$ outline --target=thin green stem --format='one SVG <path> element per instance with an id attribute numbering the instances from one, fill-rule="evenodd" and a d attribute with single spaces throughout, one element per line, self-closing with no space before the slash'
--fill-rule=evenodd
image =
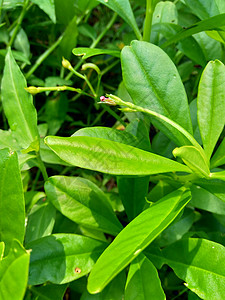
<path id="1" fill-rule="evenodd" d="M 14 41 L 19 30 L 21 25 L 27 9 L 29 2 L 29 0 L 25 0 L 24 3 L 23 8 L 19 17 L 17 21 L 17 24 L 13 32 L 10 40 L 8 44 L 8 47 L 11 47 Z"/>
<path id="2" fill-rule="evenodd" d="M 149 42 L 150 42 L 151 33 L 152 25 L 152 19 L 154 10 L 154 6 L 155 6 L 153 2 L 155 1 L 153 0 L 146 0 L 146 14 L 144 27 L 143 40 Z"/>
<path id="3" fill-rule="evenodd" d="M 90 46 L 89 48 L 93 49 L 93 47 L 94 49 L 97 45 L 105 35 L 107 32 L 111 27 L 114 23 L 117 17 L 117 13 L 114 13 L 112 17 L 109 22 L 104 29 L 96 39 Z M 83 61 L 85 60 L 81 59 L 74 68 L 74 70 L 76 70 L 85 62 Z M 65 79 L 68 80 L 72 77 L 73 73 L 71 71 L 66 77 Z"/>
<path id="4" fill-rule="evenodd" d="M 201 147 L 191 134 L 188 132 L 181 126 L 175 122 L 165 116 L 158 113 L 142 107 L 136 105 L 130 102 L 126 102 L 115 96 L 110 94 L 106 96 L 110 98 L 108 98 L 106 98 L 105 103 L 113 105 L 121 105 L 126 107 L 132 110 L 133 111 L 137 111 L 142 112 L 161 120 L 165 122 L 170 125 L 184 135 L 191 144 L 201 151 L 203 151 L 202 147 Z M 108 103 L 107 101 L 109 99 Z"/>
<path id="5" fill-rule="evenodd" d="M 62 34 L 55 42 L 50 48 L 49 48 L 37 59 L 35 63 L 28 72 L 25 77 L 26 77 L 27 80 L 36 70 L 42 63 L 55 49 L 61 42 L 64 34 Z"/>
<path id="6" fill-rule="evenodd" d="M 44 164 L 40 156 L 40 154 L 41 153 L 37 152 L 37 159 L 39 167 L 44 179 L 44 181 L 47 181 L 48 180 L 48 176 L 45 165 Z"/>

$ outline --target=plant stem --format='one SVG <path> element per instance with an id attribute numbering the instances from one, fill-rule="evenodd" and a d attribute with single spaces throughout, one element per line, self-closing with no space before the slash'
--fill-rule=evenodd
<path id="1" fill-rule="evenodd" d="M 62 34 L 55 42 L 55 43 L 49 48 L 37 59 L 35 63 L 28 72 L 25 77 L 26 77 L 27 80 L 36 70 L 41 64 L 55 49 L 61 42 L 64 34 Z"/>
<path id="2" fill-rule="evenodd" d="M 203 150 L 202 148 L 190 133 L 188 132 L 181 126 L 172 120 L 163 115 L 145 108 L 138 106 L 130 102 L 126 102 L 122 100 L 118 97 L 110 94 L 106 96 L 110 98 L 106 98 L 104 103 L 114 105 L 119 105 L 127 107 L 134 111 L 137 111 L 145 113 L 151 116 L 161 120 L 165 122 L 171 126 L 176 129 L 185 136 L 190 143 L 202 152 Z M 108 102 L 106 101 L 109 100 Z"/>
<path id="3" fill-rule="evenodd" d="M 24 3 L 22 11 L 17 21 L 17 24 L 13 32 L 10 40 L 8 44 L 8 47 L 11 47 L 14 41 L 19 30 L 24 17 L 29 3 L 29 0 L 25 0 Z"/>
<path id="4" fill-rule="evenodd" d="M 39 152 L 35 153 L 37 154 L 37 159 L 39 167 L 40 170 L 43 176 L 45 182 L 46 181 L 48 180 L 48 175 L 44 164 L 40 156 L 40 153 Z"/>
<path id="5" fill-rule="evenodd" d="M 144 27 L 143 40 L 149 42 L 150 42 L 151 33 L 152 23 L 152 19 L 154 10 L 154 6 L 153 1 L 155 0 L 146 0 L 146 14 Z"/>
<path id="6" fill-rule="evenodd" d="M 109 22 L 104 29 L 96 39 L 90 46 L 89 48 L 91 49 L 95 48 L 100 41 L 111 27 L 114 23 L 117 17 L 117 13 L 114 13 L 112 17 Z M 76 70 L 83 64 L 84 60 L 82 59 L 81 59 L 74 68 L 74 70 Z M 72 77 L 73 73 L 71 71 L 66 77 L 65 79 L 68 80 Z"/>

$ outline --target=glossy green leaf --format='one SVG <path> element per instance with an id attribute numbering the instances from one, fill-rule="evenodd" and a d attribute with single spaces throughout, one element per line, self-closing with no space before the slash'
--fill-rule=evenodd
<path id="1" fill-rule="evenodd" d="M 218 15 L 223 12 L 225 12 L 225 8 L 224 1 L 218 0 L 210 1 L 212 0 L 185 0 L 185 2 L 197 16 L 201 19 L 206 19 L 213 16 Z"/>
<path id="2" fill-rule="evenodd" d="M 5 246 L 4 242 L 0 242 L 0 262 L 2 260 L 4 253 Z"/>
<path id="3" fill-rule="evenodd" d="M 213 179 L 217 179 L 225 181 L 225 172 L 222 168 L 221 171 L 217 172 L 214 172 L 210 174 L 210 177 Z"/>
<path id="4" fill-rule="evenodd" d="M 150 299 L 155 300 L 165 300 L 166 297 L 161 286 L 161 283 L 156 269 L 149 259 L 147 259 L 142 253 L 131 263 L 130 267 L 127 280 L 125 292 L 125 300 L 146 300 Z"/>
<path id="5" fill-rule="evenodd" d="M 154 242 L 154 246 L 156 245 L 160 247 L 164 247 L 173 243 L 182 238 L 191 228 L 191 227 L 196 220 L 196 215 L 193 209 L 185 208 L 181 217 L 174 220 L 174 222 L 160 234 Z M 193 194 L 192 197 L 193 199 Z M 220 200 L 219 201 L 222 203 Z"/>
<path id="6" fill-rule="evenodd" d="M 116 300 L 124 300 L 124 292 L 126 281 L 126 275 L 124 271 L 119 273 L 109 285 L 100 293 L 94 295 L 89 293 L 86 291 L 83 293 L 80 299 L 81 300 Z"/>
<path id="7" fill-rule="evenodd" d="M 204 31 L 219 30 L 225 26 L 225 14 L 223 13 L 224 14 L 217 15 L 196 23 L 187 28 L 182 30 L 173 37 L 166 42 L 160 47 L 165 48 L 174 43 L 176 43 L 182 39 L 183 39 L 194 34 Z"/>
<path id="8" fill-rule="evenodd" d="M 89 127 L 83 128 L 75 132 L 72 136 L 87 136 L 91 137 L 100 138 L 112 141 L 121 143 L 135 147 L 139 147 L 140 141 L 133 135 L 125 131 L 123 131 L 111 128 L 97 126 L 99 127 Z"/>
<path id="9" fill-rule="evenodd" d="M 122 143 L 143 149 L 149 150 L 150 148 L 149 133 L 145 131 L 145 125 L 143 121 L 139 121 L 128 124 L 130 130 L 132 131 L 131 125 L 134 127 L 132 132 L 137 134 L 137 137 L 130 133 L 126 131 L 122 131 L 110 128 L 102 127 L 94 127 L 90 128 L 86 127 L 75 132 L 72 136 L 87 136 L 103 138 L 109 140 Z M 142 211 L 146 203 L 145 197 L 147 194 L 149 182 L 149 177 L 130 178 L 118 177 L 117 182 L 119 190 L 119 193 L 129 219 L 132 219 Z"/>
<path id="10" fill-rule="evenodd" d="M 224 85 L 225 77 L 225 66 L 219 61 L 217 60 L 213 62 L 209 62 L 202 74 L 201 79 L 199 85 L 197 102 L 198 112 L 198 119 L 199 127 L 203 143 L 204 149 L 208 159 L 210 158 L 215 146 L 218 139 L 221 133 L 225 123 L 225 89 Z"/>
<path id="11" fill-rule="evenodd" d="M 210 163 L 211 168 L 214 168 L 225 164 L 225 138 L 224 138 L 216 151 L 211 160 Z"/>
<path id="12" fill-rule="evenodd" d="M 28 216 L 28 221 L 26 229 L 25 242 L 27 244 L 33 241 L 42 237 L 47 236 L 51 234 L 54 226 L 55 221 L 56 211 L 54 207 L 53 207 L 51 203 L 46 203 L 42 201 L 42 203 L 33 206 Z"/>
<path id="13" fill-rule="evenodd" d="M 40 141 L 40 155 L 43 162 L 51 164 L 57 164 L 61 165 L 68 166 L 71 164 L 67 163 L 59 158 L 44 142 L 43 138 L 41 138 Z"/>
<path id="14" fill-rule="evenodd" d="M 32 100 L 32 96 L 25 91 L 26 81 L 22 73 L 16 63 L 14 59 L 10 49 L 9 49 L 7 54 L 2 82 L 2 100 L 4 111 L 11 129 L 11 130 L 15 132 L 17 139 L 22 147 L 27 148 L 32 144 L 32 148 L 37 151 L 39 146 L 38 141 L 39 137 L 37 127 L 37 118 L 36 111 L 33 105 Z"/>
<path id="15" fill-rule="evenodd" d="M 23 189 L 18 161 L 17 154 L 14 152 L 12 152 L 8 149 L 0 150 L 0 211 L 0 241 L 4 241 L 6 245 L 6 252 L 8 253 L 9 248 L 13 239 L 17 239 L 22 243 L 24 238 L 25 228 L 25 204 L 24 200 Z"/>
<path id="16" fill-rule="evenodd" d="M 93 48 L 95 49 L 89 48 L 74 48 L 72 52 L 74 55 L 78 56 L 82 56 L 82 59 L 86 59 L 97 55 L 109 55 L 120 58 L 120 51 L 107 49 L 101 49 Z"/>
<path id="17" fill-rule="evenodd" d="M 30 260 L 29 280 L 29 284 L 34 285 L 42 284 L 47 281 L 57 284 L 63 284 L 77 279 L 89 273 L 98 257 L 104 250 L 107 245 L 106 243 L 86 237 L 73 234 L 56 234 L 50 236 L 44 237 L 29 244 L 27 247 L 32 250 Z"/>
<path id="18" fill-rule="evenodd" d="M 98 293 L 122 270 L 133 260 L 172 222 L 189 201 L 191 197 L 190 191 L 184 188 L 182 188 L 162 198 L 159 202 L 154 204 L 143 212 L 126 226 L 108 247 L 98 260 L 89 277 L 88 286 L 89 293 Z"/>
<path id="19" fill-rule="evenodd" d="M 193 185 L 192 185 L 190 189 L 191 189 L 192 197 L 190 204 L 191 205 L 199 209 L 201 209 L 214 213 L 218 214 L 225 215 L 225 203 L 222 201 L 217 197 L 211 193 L 204 189 L 199 186 Z"/>
<path id="20" fill-rule="evenodd" d="M 173 151 L 173 155 L 182 159 L 185 164 L 195 173 L 202 177 L 208 177 L 210 173 L 209 167 L 203 151 L 201 151 L 195 147 L 191 146 L 184 146 L 179 148 L 175 148 Z"/>
<path id="21" fill-rule="evenodd" d="M 207 62 L 205 58 L 204 54 L 200 46 L 196 40 L 191 36 L 189 36 L 179 41 L 179 42 L 176 46 L 180 51 L 197 64 L 199 64 L 204 67 L 205 66 Z M 182 27 L 176 24 L 170 23 L 157 23 L 152 27 L 152 31 L 156 33 L 160 33 L 162 35 L 167 39 L 169 39 L 179 32 L 182 28 Z"/>
<path id="22" fill-rule="evenodd" d="M 86 227 L 102 231 L 114 235 L 118 234 L 122 228 L 122 227 L 114 213 L 112 208 L 109 203 L 107 198 L 103 192 L 95 184 L 88 180 L 83 178 L 77 177 L 55 176 L 49 178 L 48 182 L 45 183 L 45 190 L 48 198 L 55 207 L 64 215 L 73 221 Z"/>
<path id="23" fill-rule="evenodd" d="M 108 1 L 102 0 L 96 0 L 99 2 L 105 5 L 117 13 L 122 18 L 131 26 L 135 33 L 137 38 L 140 39 L 142 38 L 135 19 L 133 12 L 131 8 L 129 0 L 106 0 Z"/>
<path id="24" fill-rule="evenodd" d="M 46 143 L 60 158 L 73 165 L 84 168 L 117 175 L 147 175 L 159 173 L 179 171 L 190 172 L 189 168 L 181 164 L 165 158 L 124 144 L 93 137 L 81 137 L 77 136 L 66 138 L 49 136 L 44 139 Z"/>
<path id="25" fill-rule="evenodd" d="M 153 262 L 155 258 L 161 260 L 162 264 L 168 264 L 173 269 L 177 276 L 185 281 L 187 287 L 198 295 L 201 299 L 223 299 L 225 286 L 225 250 L 224 246 L 208 240 L 193 238 L 189 238 L 177 242 L 165 248 L 157 254 L 146 252 L 147 257 L 149 257 Z"/>
<path id="26" fill-rule="evenodd" d="M 33 3 L 37 4 L 40 8 L 42 10 L 48 15 L 53 22 L 53 23 L 57 23 L 56 22 L 55 7 L 54 0 L 32 0 Z"/>
<path id="27" fill-rule="evenodd" d="M 196 185 L 201 187 L 208 191 L 217 197 L 221 200 L 225 202 L 225 186 L 223 181 L 215 179 L 208 180 L 204 179 L 202 179 L 194 182 L 195 184 Z"/>
<path id="28" fill-rule="evenodd" d="M 122 66 L 124 83 L 135 104 L 161 114 L 173 120 L 184 128 L 190 133 L 192 133 L 192 127 L 186 93 L 177 70 L 173 63 L 163 50 L 152 44 L 145 42 L 132 41 L 131 46 L 123 48 L 121 56 L 122 58 Z M 162 130 L 179 145 L 190 144 L 185 137 L 177 130 L 164 122 L 154 119 L 153 123 Z"/>
<path id="29" fill-rule="evenodd" d="M 167 1 L 166 2 L 160 1 L 156 6 L 153 15 L 152 24 L 155 25 L 155 24 L 170 23 L 177 24 L 178 22 L 178 15 L 176 6 L 174 3 Z M 158 45 L 160 40 L 163 36 L 160 32 L 156 32 L 152 31 L 151 36 L 151 42 L 154 44 Z"/>
<path id="30" fill-rule="evenodd" d="M 8 255 L 0 261 L 0 299 L 8 299 L 19 300 L 23 299 L 25 292 L 28 278 L 29 260 L 30 255 L 25 250 L 19 242 L 15 240 L 12 245 L 12 247 Z"/>

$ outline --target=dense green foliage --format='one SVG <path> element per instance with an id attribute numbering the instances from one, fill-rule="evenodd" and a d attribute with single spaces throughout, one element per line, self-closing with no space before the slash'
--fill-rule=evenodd
<path id="1" fill-rule="evenodd" d="M 144 1 L 122 0 L 0 0 L 1 23 L 0 27 L 1 111 L 0 148 L 0 300 L 58 300 L 62 299 L 101 300 L 198 299 L 223 300 L 225 291 L 225 168 L 225 131 L 225 2 L 218 0 L 176 0 L 172 1 L 148 0 Z"/>

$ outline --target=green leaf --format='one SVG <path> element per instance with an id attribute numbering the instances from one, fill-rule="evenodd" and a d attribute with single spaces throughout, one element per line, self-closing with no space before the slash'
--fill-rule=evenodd
<path id="1" fill-rule="evenodd" d="M 28 278 L 29 260 L 30 255 L 25 250 L 19 242 L 15 240 L 12 245 L 12 247 L 8 255 L 0 261 L 0 299 L 8 299 L 19 300 L 23 299 L 25 292 Z"/>
<path id="2" fill-rule="evenodd" d="M 207 62 L 204 55 L 203 51 L 198 43 L 193 37 L 189 36 L 179 41 L 179 42 L 176 46 L 180 51 L 197 64 L 199 64 L 204 67 L 205 66 Z M 182 27 L 176 24 L 164 23 L 158 23 L 160 24 L 155 24 L 152 28 L 152 32 L 159 33 L 165 37 L 167 39 L 169 39 L 179 32 L 182 28 Z"/>
<path id="3" fill-rule="evenodd" d="M 45 190 L 48 198 L 55 207 L 64 215 L 73 221 L 84 226 L 105 232 L 109 234 L 115 235 L 119 233 L 122 227 L 114 213 L 112 208 L 109 203 L 107 198 L 103 192 L 95 184 L 88 180 L 83 178 L 77 177 L 55 176 L 49 178 L 48 182 L 45 183 Z"/>
<path id="4" fill-rule="evenodd" d="M 225 286 L 225 247 L 212 241 L 195 238 L 190 238 L 179 241 L 165 248 L 157 255 L 150 252 L 146 252 L 147 257 L 154 261 L 154 259 L 160 259 L 164 265 L 164 263 L 169 265 L 173 269 L 177 276 L 185 281 L 187 287 L 198 295 L 201 299 L 223 299 Z"/>
<path id="5" fill-rule="evenodd" d="M 192 185 L 190 189 L 191 189 L 192 197 L 192 199 L 189 204 L 199 209 L 201 209 L 214 213 L 218 214 L 225 215 L 225 203 L 223 202 L 217 197 L 211 193 L 204 189 L 199 186 Z"/>
<path id="6" fill-rule="evenodd" d="M 207 0 L 185 0 L 185 4 L 186 3 L 188 7 L 190 7 L 193 12 L 201 19 L 206 19 L 213 16 L 218 15 L 223 12 L 225 12 L 225 9 L 224 2 L 220 0 L 213 0 L 215 1 Z"/>
<path id="7" fill-rule="evenodd" d="M 94 56 L 99 55 L 109 55 L 120 58 L 120 51 L 107 49 L 100 49 L 94 48 L 96 49 L 86 48 L 74 48 L 72 51 L 73 54 L 77 56 L 82 56 L 82 59 L 87 59 Z"/>
<path id="8" fill-rule="evenodd" d="M 16 36 L 14 44 L 15 48 L 23 53 L 29 60 L 30 54 L 30 46 L 28 38 L 26 32 L 21 28 L 17 35 Z"/>
<path id="9" fill-rule="evenodd" d="M 155 45 L 145 42 L 133 41 L 131 45 L 123 48 L 121 56 L 122 58 L 122 66 L 124 83 L 128 91 L 132 98 L 134 104 L 149 109 L 166 117 L 176 122 L 190 133 L 192 134 L 192 127 L 189 109 L 185 90 L 177 70 L 175 66 L 165 52 Z M 162 121 L 153 119 L 155 126 L 164 131 L 164 133 L 174 140 L 177 144 L 181 145 L 190 144 L 179 131 Z"/>
<path id="10" fill-rule="evenodd" d="M 9 248 L 14 238 L 22 243 L 24 238 L 25 228 L 25 204 L 24 199 L 22 182 L 18 162 L 17 154 L 14 152 L 12 152 L 8 149 L 0 150 L 0 221 L 0 241 L 4 241 L 6 245 L 6 252 L 8 253 Z"/>
<path id="11" fill-rule="evenodd" d="M 106 0 L 108 1 L 102 0 L 96 0 L 99 2 L 103 4 L 111 9 L 117 13 L 120 17 L 124 19 L 127 24 L 131 26 L 138 39 L 142 39 L 142 37 L 137 25 L 133 12 L 131 8 L 129 0 Z"/>
<path id="12" fill-rule="evenodd" d="M 27 244 L 34 240 L 38 239 L 42 237 L 47 236 L 51 234 L 54 226 L 55 221 L 56 211 L 54 207 L 53 207 L 51 203 L 46 203 L 42 202 L 41 204 L 34 205 L 31 210 L 28 216 L 28 221 L 26 229 L 25 243 Z"/>
<path id="13" fill-rule="evenodd" d="M 15 131 L 16 137 L 20 144 L 24 148 L 28 148 L 32 143 L 34 150 L 38 151 L 39 146 L 38 144 L 39 136 L 37 126 L 37 116 L 35 108 L 32 102 L 32 96 L 25 91 L 26 81 L 22 73 L 16 63 L 14 59 L 10 49 L 9 49 L 6 56 L 5 65 L 2 81 L 2 100 L 4 111 L 11 129 L 14 133 Z"/>
<path id="14" fill-rule="evenodd" d="M 54 0 L 32 0 L 33 3 L 37 4 L 40 8 L 42 10 L 48 15 L 53 22 L 53 23 L 57 23 L 56 22 L 55 7 Z"/>
<path id="15" fill-rule="evenodd" d="M 191 197 L 190 191 L 183 187 L 168 195 L 163 198 L 158 202 L 154 204 L 143 212 L 125 227 L 104 252 L 98 260 L 89 277 L 88 286 L 89 293 L 98 293 L 122 270 L 133 260 L 172 222 L 189 201 Z"/>
<path id="16" fill-rule="evenodd" d="M 202 74 L 199 85 L 197 101 L 198 113 L 198 119 L 199 127 L 202 139 L 205 152 L 208 159 L 210 158 L 215 146 L 218 139 L 223 129 L 225 122 L 225 90 L 224 86 L 225 76 L 225 66 L 220 61 L 216 60 L 208 63 Z"/>
<path id="17" fill-rule="evenodd" d="M 210 163 L 211 168 L 214 168 L 222 165 L 225 164 L 225 138 L 224 138 L 216 151 L 211 160 Z"/>
<path id="18" fill-rule="evenodd" d="M 190 172 L 189 168 L 181 164 L 157 155 L 120 143 L 110 141 L 99 138 L 89 137 L 80 137 L 78 136 L 66 138 L 49 136 L 44 139 L 46 143 L 60 158 L 73 165 L 83 168 L 99 171 L 105 173 L 120 175 L 147 175 L 168 172 L 173 172 L 177 171 Z"/>
<path id="19" fill-rule="evenodd" d="M 27 247 L 32 250 L 30 260 L 29 284 L 34 285 L 38 285 L 48 281 L 57 284 L 63 284 L 77 279 L 89 273 L 97 259 L 107 245 L 106 243 L 86 237 L 73 234 L 56 234 L 50 236 L 44 237 L 29 244 Z"/>
<path id="20" fill-rule="evenodd" d="M 87 293 L 89 292 L 87 291 L 85 291 L 82 295 L 80 299 L 81 300 L 124 300 L 124 292 L 126 281 L 126 276 L 125 272 L 122 272 L 115 277 L 112 281 L 102 292 L 95 295 Z"/>
<path id="21" fill-rule="evenodd" d="M 89 127 L 83 128 L 75 132 L 72 136 L 87 136 L 91 137 L 100 138 L 112 141 L 121 143 L 135 147 L 139 147 L 140 141 L 133 135 L 128 132 L 106 127 L 102 127 L 98 126 L 99 127 Z"/>
<path id="22" fill-rule="evenodd" d="M 191 227 L 196 220 L 196 214 L 193 209 L 185 208 L 181 217 L 174 220 L 174 222 L 167 228 L 162 232 L 154 242 L 154 246 L 156 245 L 160 247 L 164 247 L 175 242 L 183 237 L 191 228 Z M 219 199 L 220 203 L 223 203 L 220 201 Z M 193 194 L 192 197 L 193 199 Z"/>
<path id="23" fill-rule="evenodd" d="M 118 177 L 117 182 L 120 197 L 124 206 L 127 215 L 129 220 L 131 220 L 144 210 L 146 203 L 147 205 L 145 197 L 147 196 L 149 185 L 149 178 L 148 176 L 146 177 L 130 178 Z"/>
<path id="24" fill-rule="evenodd" d="M 5 246 L 4 242 L 0 242 L 0 262 L 2 260 L 4 253 Z"/>
<path id="25" fill-rule="evenodd" d="M 204 179 L 201 179 L 194 182 L 196 185 L 201 187 L 208 191 L 217 197 L 221 200 L 225 202 L 225 186 L 223 181 L 215 179 L 208 180 Z"/>
<path id="26" fill-rule="evenodd" d="M 204 31 L 218 30 L 222 30 L 223 26 L 225 26 L 225 14 L 223 13 L 224 14 L 217 15 L 196 23 L 187 28 L 182 30 L 175 35 L 175 36 L 171 38 L 160 47 L 165 48 L 174 43 L 176 43 L 182 39 L 183 39 L 194 34 Z"/>
<path id="27" fill-rule="evenodd" d="M 145 127 L 143 122 L 138 120 L 137 122 L 133 122 L 128 125 L 131 131 L 133 125 L 133 131 L 136 131 L 137 137 L 130 133 L 126 131 L 122 131 L 110 128 L 102 127 L 93 127 L 89 128 L 87 127 L 79 130 L 75 132 L 72 136 L 86 136 L 103 138 L 109 140 L 122 143 L 136 147 L 141 148 L 146 148 L 149 150 L 150 146 L 149 137 L 149 133 L 144 131 Z M 117 180 L 118 187 L 119 189 L 119 193 L 129 219 L 132 219 L 143 210 L 145 203 L 146 205 L 145 197 L 147 193 L 149 184 L 149 177 L 135 178 L 129 178 L 119 177 Z M 147 143 L 146 138 L 148 141 Z"/>
<path id="28" fill-rule="evenodd" d="M 209 167 L 207 163 L 207 159 L 205 158 L 204 151 L 200 151 L 200 150 L 193 146 L 184 146 L 179 148 L 175 148 L 173 151 L 173 155 L 182 159 L 185 164 L 195 173 L 202 177 L 208 177 L 210 173 Z"/>
<path id="29" fill-rule="evenodd" d="M 131 263 L 128 275 L 125 291 L 125 300 L 146 300 L 150 299 L 165 300 L 166 297 L 161 286 L 161 283 L 156 269 L 149 259 L 148 259 L 142 253 Z"/>
<path id="30" fill-rule="evenodd" d="M 68 284 L 63 285 L 59 285 L 47 284 L 48 285 L 40 286 L 36 286 L 38 287 L 33 286 L 29 289 L 36 295 L 39 296 L 38 300 L 52 300 L 54 297 L 54 300 L 62 300 L 65 293 L 67 289 L 68 285 Z"/>
<path id="31" fill-rule="evenodd" d="M 71 59 L 72 53 L 73 48 L 76 47 L 77 41 L 78 32 L 77 27 L 77 17 L 75 16 L 68 25 L 63 35 L 62 41 L 60 42 L 59 47 L 59 54 L 62 58 L 62 56 L 69 60 Z"/>

